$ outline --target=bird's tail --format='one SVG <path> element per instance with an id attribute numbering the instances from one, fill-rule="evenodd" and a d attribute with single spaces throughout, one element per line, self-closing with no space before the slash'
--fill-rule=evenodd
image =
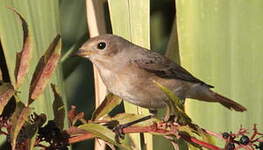
<path id="1" fill-rule="evenodd" d="M 218 102 L 229 109 L 233 109 L 237 111 L 242 112 L 247 110 L 245 107 L 234 101 L 230 99 L 220 95 L 221 94 L 218 94 L 212 91 L 214 95 L 214 96 L 217 101 Z"/>
<path id="2" fill-rule="evenodd" d="M 246 111 L 246 108 L 238 103 L 230 99 L 220 95 L 206 87 L 202 86 L 196 86 L 189 92 L 192 92 L 188 94 L 190 95 L 189 98 L 197 99 L 202 101 L 211 102 L 217 102 L 221 104 L 231 110 L 235 110 L 241 112 Z"/>

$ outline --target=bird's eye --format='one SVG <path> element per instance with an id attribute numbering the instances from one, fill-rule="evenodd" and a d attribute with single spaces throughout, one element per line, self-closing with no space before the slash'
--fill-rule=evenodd
<path id="1" fill-rule="evenodd" d="M 98 42 L 97 48 L 101 50 L 102 50 L 106 47 L 106 43 L 104 42 L 100 42 L 99 44 Z"/>

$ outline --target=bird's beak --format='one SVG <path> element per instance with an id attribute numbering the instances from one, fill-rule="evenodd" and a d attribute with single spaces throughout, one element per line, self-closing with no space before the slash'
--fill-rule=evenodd
<path id="1" fill-rule="evenodd" d="M 87 57 L 93 54 L 93 52 L 88 50 L 83 49 L 79 49 L 75 54 L 75 55 L 83 57 Z"/>

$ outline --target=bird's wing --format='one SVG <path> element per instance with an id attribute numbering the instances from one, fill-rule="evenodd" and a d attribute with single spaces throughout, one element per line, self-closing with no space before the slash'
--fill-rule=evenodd
<path id="1" fill-rule="evenodd" d="M 210 88 L 214 87 L 196 78 L 192 75 L 186 70 L 179 65 L 175 63 L 167 58 L 163 56 L 158 53 L 150 51 L 146 50 L 148 51 L 144 51 L 144 53 L 140 53 L 137 57 L 132 59 L 131 61 L 139 67 L 149 72 L 153 73 L 158 76 L 162 78 L 174 79 L 178 79 L 191 82 L 204 84 Z"/>

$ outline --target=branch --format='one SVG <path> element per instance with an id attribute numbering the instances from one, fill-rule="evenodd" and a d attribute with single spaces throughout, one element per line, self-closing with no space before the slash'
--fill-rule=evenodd
<path id="1" fill-rule="evenodd" d="M 161 122 L 159 124 L 155 123 L 151 125 L 142 127 L 140 126 L 133 126 L 122 129 L 124 134 L 133 133 L 149 133 L 156 134 L 173 135 L 178 136 L 190 143 L 194 143 L 206 148 L 208 148 L 212 150 L 221 150 L 223 149 L 216 146 L 200 140 L 184 133 L 182 132 L 178 132 L 178 130 L 173 130 L 175 129 L 169 130 L 163 128 L 163 124 L 165 123 Z M 69 143 L 71 144 L 85 140 L 94 138 L 96 136 L 92 134 L 87 132 L 88 133 L 84 133 L 81 135 L 69 138 Z"/>

